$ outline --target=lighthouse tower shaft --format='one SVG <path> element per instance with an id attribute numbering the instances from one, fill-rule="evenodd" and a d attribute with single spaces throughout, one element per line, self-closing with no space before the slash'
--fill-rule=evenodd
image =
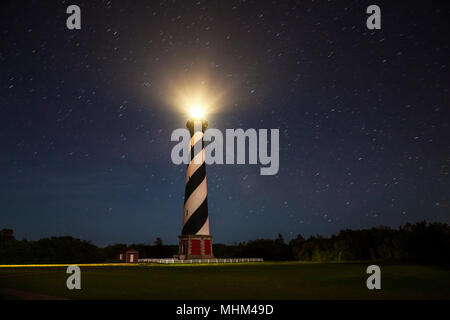
<path id="1" fill-rule="evenodd" d="M 208 124 L 205 120 L 189 120 L 186 125 L 191 134 L 190 147 L 190 155 L 191 160 L 187 167 L 185 192 L 182 225 L 182 233 L 179 237 L 180 241 L 178 258 L 182 259 L 208 259 L 213 258 L 211 237 L 209 228 L 209 224 L 207 194 L 207 188 L 205 156 L 203 136 Z"/>

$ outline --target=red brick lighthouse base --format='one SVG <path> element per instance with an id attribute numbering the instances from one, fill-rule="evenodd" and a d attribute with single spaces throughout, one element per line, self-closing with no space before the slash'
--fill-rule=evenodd
<path id="1" fill-rule="evenodd" d="M 212 235 L 179 235 L 180 242 L 179 247 L 178 258 L 182 260 L 187 259 L 214 259 L 212 248 Z"/>

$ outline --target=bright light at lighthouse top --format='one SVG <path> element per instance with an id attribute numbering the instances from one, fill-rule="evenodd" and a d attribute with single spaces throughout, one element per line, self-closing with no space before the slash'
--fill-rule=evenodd
<path id="1" fill-rule="evenodd" d="M 201 119 L 203 118 L 205 114 L 205 111 L 201 104 L 196 103 L 198 104 L 193 104 L 189 109 L 189 113 L 192 118 L 195 119 Z"/>

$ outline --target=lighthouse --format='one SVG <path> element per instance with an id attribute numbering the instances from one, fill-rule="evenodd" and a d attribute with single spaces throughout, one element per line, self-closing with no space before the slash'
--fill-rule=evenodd
<path id="1" fill-rule="evenodd" d="M 193 113 L 193 119 L 189 120 L 186 125 L 190 133 L 190 162 L 187 167 L 184 203 L 182 218 L 182 231 L 179 237 L 179 244 L 178 259 L 209 259 L 214 258 L 212 250 L 212 236 L 210 235 L 208 209 L 205 155 L 203 136 L 208 126 L 207 121 L 202 118 L 202 114 L 197 111 Z"/>

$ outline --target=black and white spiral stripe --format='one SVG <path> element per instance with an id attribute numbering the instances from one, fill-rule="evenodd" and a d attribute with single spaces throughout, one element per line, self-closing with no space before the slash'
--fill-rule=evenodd
<path id="1" fill-rule="evenodd" d="M 186 177 L 186 183 L 184 203 L 182 235 L 210 235 L 209 226 L 207 195 L 206 170 L 204 152 L 203 134 L 207 127 L 206 121 L 198 120 L 189 120 L 186 127 L 190 130 L 191 136 L 190 144 L 191 148 L 191 160 L 188 165 Z"/>

